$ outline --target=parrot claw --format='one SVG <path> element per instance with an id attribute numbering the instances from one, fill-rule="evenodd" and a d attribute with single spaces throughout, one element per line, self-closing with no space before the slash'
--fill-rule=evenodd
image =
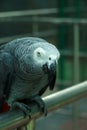
<path id="1" fill-rule="evenodd" d="M 15 102 L 12 106 L 12 108 L 20 108 L 18 109 L 22 110 L 23 114 L 24 112 L 24 117 L 29 116 L 30 119 L 31 117 L 31 108 L 27 105 L 21 102 Z"/>
<path id="2" fill-rule="evenodd" d="M 35 96 L 33 100 L 39 107 L 42 113 L 44 113 L 44 114 L 46 117 L 48 112 L 44 102 L 40 97 L 41 96 Z"/>

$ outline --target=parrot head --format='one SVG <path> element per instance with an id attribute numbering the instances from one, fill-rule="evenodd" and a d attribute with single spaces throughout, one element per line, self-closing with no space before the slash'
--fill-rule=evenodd
<path id="1" fill-rule="evenodd" d="M 39 42 L 31 44 L 31 47 L 30 45 L 23 48 L 25 49 L 20 53 L 17 54 L 19 54 L 21 55 L 19 59 L 19 63 L 18 67 L 15 68 L 20 68 L 20 72 L 22 73 L 22 77 L 23 79 L 23 75 L 24 73 L 24 78 L 28 77 L 29 75 L 29 79 L 31 78 L 35 78 L 35 79 L 39 77 L 44 76 L 44 74 L 48 76 L 48 78 L 50 89 L 54 89 L 53 88 L 56 78 L 56 68 L 60 54 L 58 50 L 54 45 L 47 42 Z M 16 51 L 16 55 L 17 53 Z M 19 72 L 18 74 L 20 74 Z M 19 52 L 19 49 L 18 51 Z M 32 77 L 31 76 L 32 74 Z"/>
<path id="2" fill-rule="evenodd" d="M 43 72 L 48 75 L 48 78 L 50 90 L 52 90 L 54 86 L 56 78 L 56 67 L 58 63 L 58 60 L 60 56 L 60 54 L 56 47 L 54 45 L 50 44 L 49 44 L 48 48 L 45 46 L 39 47 L 34 50 L 34 57 L 37 64 L 40 65 Z"/>

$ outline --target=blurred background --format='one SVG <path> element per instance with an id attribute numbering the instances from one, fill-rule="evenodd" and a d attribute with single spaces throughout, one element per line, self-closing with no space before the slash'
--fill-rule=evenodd
<path id="1" fill-rule="evenodd" d="M 58 68 L 58 73 L 55 88 L 56 89 L 52 92 L 60 91 L 75 84 L 86 80 L 87 76 L 87 22 L 87 1 L 85 0 L 51 0 L 43 0 L 45 1 L 39 0 L 14 0 L 16 1 L 8 0 L 0 0 L 0 44 L 4 44 L 16 38 L 28 36 L 34 36 L 43 38 L 57 46 L 61 54 L 61 57 L 59 61 Z M 49 114 L 46 118 L 42 118 L 36 121 L 35 126 L 36 130 L 42 130 L 46 129 L 55 130 L 87 130 L 87 123 L 86 125 L 87 117 L 87 107 L 86 102 L 87 102 L 86 98 L 85 98 L 76 103 L 63 107 L 55 112 Z M 44 94 L 46 95 L 50 94 L 49 90 Z"/>

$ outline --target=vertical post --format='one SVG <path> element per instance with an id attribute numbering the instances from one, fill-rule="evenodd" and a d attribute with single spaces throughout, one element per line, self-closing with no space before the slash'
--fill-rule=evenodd
<path id="1" fill-rule="evenodd" d="M 74 24 L 74 83 L 78 83 L 79 81 L 79 77 L 80 79 L 79 74 L 80 76 L 79 71 L 79 26 L 76 22 L 76 24 Z M 79 111 L 78 102 L 77 102 L 73 104 L 73 113 L 72 114 L 73 118 L 72 116 L 73 122 L 73 130 L 79 130 L 78 125 L 78 116 L 79 118 L 78 114 L 79 116 Z"/>
<path id="2" fill-rule="evenodd" d="M 25 130 L 35 130 L 35 119 L 34 119 L 32 120 L 31 120 L 27 126 L 27 129 Z"/>
<path id="3" fill-rule="evenodd" d="M 27 127 L 26 126 L 22 126 L 22 127 L 17 128 L 17 130 L 27 130 Z"/>
<path id="4" fill-rule="evenodd" d="M 75 84 L 79 82 L 79 26 L 80 25 L 76 24 L 74 26 L 74 82 Z M 73 130 L 79 130 L 78 120 L 79 114 L 79 106 L 78 108 L 79 102 L 77 102 L 73 104 Z M 75 18 L 79 18 L 80 16 L 80 0 L 74 0 L 75 14 L 74 13 Z"/>
<path id="5" fill-rule="evenodd" d="M 32 16 L 32 35 L 35 36 L 38 34 L 38 23 L 37 22 L 38 16 Z"/>
<path id="6" fill-rule="evenodd" d="M 79 71 L 79 26 L 76 22 L 76 24 L 74 24 L 74 82 L 77 83 L 79 82 L 79 77 L 80 79 L 79 74 L 80 76 Z"/>
<path id="7" fill-rule="evenodd" d="M 59 48 L 63 50 L 64 48 L 65 50 L 66 38 L 66 25 L 64 25 L 60 24 L 59 29 L 59 37 L 58 35 L 59 42 L 58 42 L 59 44 Z M 60 61 L 59 68 L 59 74 L 61 82 L 63 79 L 64 81 L 65 76 L 65 72 L 64 74 L 65 68 L 65 57 L 63 56 L 62 55 L 60 59 L 59 63 Z M 59 9 L 58 7 L 59 11 L 59 17 L 61 18 L 65 17 L 64 6 L 65 8 L 66 2 L 65 0 L 59 0 L 58 5 L 59 3 Z M 63 90 L 65 86 L 62 85 L 62 86 L 59 87 L 61 88 L 57 87 L 61 90 L 62 88 Z"/>
<path id="8" fill-rule="evenodd" d="M 19 130 L 35 130 L 35 119 L 31 120 L 26 126 L 22 126 L 16 129 Z"/>

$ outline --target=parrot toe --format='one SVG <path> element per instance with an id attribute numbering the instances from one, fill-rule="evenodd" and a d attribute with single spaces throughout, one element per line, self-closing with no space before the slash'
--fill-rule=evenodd
<path id="1" fill-rule="evenodd" d="M 41 97 L 37 95 L 37 96 L 34 97 L 33 100 L 38 106 L 40 109 L 43 114 L 44 112 L 44 114 L 46 117 L 48 112 L 44 102 L 41 98 Z"/>
<path id="2" fill-rule="evenodd" d="M 18 109 L 22 110 L 23 114 L 24 112 L 24 117 L 29 116 L 30 119 L 31 117 L 31 108 L 27 105 L 21 102 L 14 102 L 12 106 L 12 108 L 20 108 Z"/>

